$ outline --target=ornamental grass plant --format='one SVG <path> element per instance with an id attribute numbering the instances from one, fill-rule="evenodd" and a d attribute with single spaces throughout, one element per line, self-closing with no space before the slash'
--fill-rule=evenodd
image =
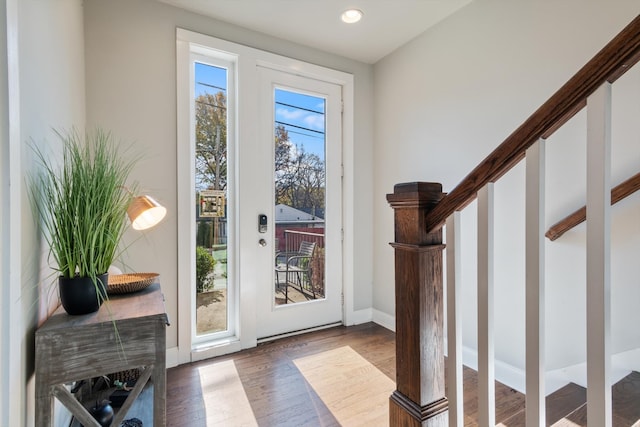
<path id="1" fill-rule="evenodd" d="M 62 163 L 53 162 L 41 149 L 33 147 L 41 170 L 32 180 L 31 191 L 37 215 L 50 251 L 49 261 L 55 261 L 54 269 L 64 278 L 89 277 L 95 284 L 99 275 L 105 274 L 119 254 L 119 244 L 127 226 L 126 212 L 136 188 L 127 187 L 127 180 L 137 159 L 123 156 L 119 144 L 109 132 L 99 129 L 83 134 L 75 129 L 64 133 L 55 131 L 62 143 Z"/>

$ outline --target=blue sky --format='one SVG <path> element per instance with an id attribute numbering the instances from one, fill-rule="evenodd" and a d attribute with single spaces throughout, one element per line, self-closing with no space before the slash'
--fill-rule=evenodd
<path id="1" fill-rule="evenodd" d="M 325 102 L 323 98 L 316 97 L 281 89 L 275 89 L 275 118 L 276 122 L 284 123 L 289 135 L 290 142 L 298 146 L 304 146 L 305 151 L 316 154 L 323 160 L 325 156 L 324 139 L 325 122 L 324 118 Z M 196 96 L 206 92 L 214 93 L 222 89 L 226 94 L 226 70 L 222 68 L 196 63 L 195 70 L 196 76 Z"/>

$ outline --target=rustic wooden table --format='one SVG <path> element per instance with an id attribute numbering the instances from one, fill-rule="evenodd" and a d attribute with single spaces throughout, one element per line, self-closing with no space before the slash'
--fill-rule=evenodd
<path id="1" fill-rule="evenodd" d="M 35 352 L 36 396 L 35 425 L 44 427 L 52 425 L 54 396 L 85 426 L 101 427 L 69 390 L 64 384 L 136 368 L 141 368 L 140 376 L 126 401 L 115 415 L 112 425 L 119 426 L 134 402 L 150 379 L 153 385 L 153 426 L 166 426 L 166 328 L 168 321 L 165 310 L 164 299 L 159 283 L 155 283 L 145 289 L 135 293 L 111 296 L 96 313 L 70 317 L 61 306 L 36 332 Z"/>

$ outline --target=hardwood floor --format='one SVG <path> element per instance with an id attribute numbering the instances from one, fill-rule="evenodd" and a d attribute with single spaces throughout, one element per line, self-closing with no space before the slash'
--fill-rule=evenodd
<path id="1" fill-rule="evenodd" d="M 388 426 L 388 400 L 395 378 L 395 334 L 373 322 L 348 328 L 338 327 L 270 342 L 242 352 L 172 368 L 167 371 L 167 425 L 196 427 L 225 426 Z M 564 426 L 586 426 L 586 390 L 573 383 L 547 396 L 547 425 Z M 614 427 L 640 427 L 640 374 L 634 372 L 613 386 Z M 496 381 L 496 422 L 503 427 L 524 427 L 524 395 Z M 477 426 L 477 377 L 474 370 L 464 367 L 464 406 L 465 426 Z"/>
<path id="2" fill-rule="evenodd" d="M 297 360 L 328 351 L 348 347 L 367 361 L 379 374 L 394 382 L 395 377 L 395 337 L 393 333 L 377 325 L 370 323 L 349 328 L 339 327 L 283 339 L 259 345 L 258 347 L 230 355 L 180 366 L 167 370 L 167 422 L 169 426 L 286 426 L 338 426 L 342 425 L 301 372 L 296 365 Z M 234 376 L 234 369 L 236 378 L 222 384 L 209 380 L 209 375 L 214 376 L 215 369 L 226 378 Z M 359 399 L 350 403 L 355 412 L 361 410 L 363 401 Z M 364 374 L 359 382 L 365 381 L 372 373 Z M 339 379 L 334 388 L 343 389 Z M 238 387 L 245 393 L 240 397 L 237 392 Z M 350 425 L 359 425 L 355 421 Z M 384 399 L 388 399 L 389 392 Z"/>

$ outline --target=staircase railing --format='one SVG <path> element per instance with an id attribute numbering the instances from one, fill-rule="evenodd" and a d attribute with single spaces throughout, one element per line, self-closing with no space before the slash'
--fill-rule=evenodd
<path id="1" fill-rule="evenodd" d="M 586 206 L 583 206 L 549 228 L 545 235 L 548 238 L 552 241 L 556 240 L 568 231 L 586 220 Z M 631 177 L 611 190 L 611 204 L 613 205 L 631 195 L 640 189 L 640 172 Z"/>
<path id="2" fill-rule="evenodd" d="M 587 107 L 587 202 L 585 212 L 589 219 L 587 223 L 587 415 L 590 425 L 611 426 L 611 385 L 608 377 L 610 337 L 608 250 L 610 239 L 609 212 L 611 203 L 610 166 L 610 109 L 611 85 L 640 60 L 640 16 L 638 16 L 535 112 L 448 194 L 443 194 L 441 185 L 436 183 L 418 183 L 398 184 L 386 198 L 394 209 L 396 322 L 396 390 L 390 398 L 390 422 L 392 426 L 444 426 L 448 415 L 450 426 L 463 426 L 462 373 L 458 273 L 459 267 L 455 252 L 459 235 L 459 211 L 478 197 L 478 424 L 484 426 L 495 425 L 493 334 L 493 183 L 526 158 L 526 425 L 545 426 L 544 361 L 544 178 L 545 140 L 582 109 Z M 442 226 L 447 222 L 447 247 L 448 399 L 445 393 L 443 323 L 443 261 Z"/>

